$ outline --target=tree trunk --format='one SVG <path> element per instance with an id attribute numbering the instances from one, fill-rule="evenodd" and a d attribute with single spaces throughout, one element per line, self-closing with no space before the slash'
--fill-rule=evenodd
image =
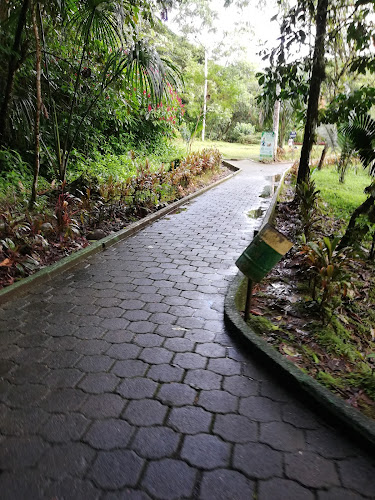
<path id="1" fill-rule="evenodd" d="M 368 214 L 371 208 L 375 202 L 375 198 L 371 196 L 365 200 L 353 213 L 351 217 L 347 228 L 345 233 L 342 238 L 337 248 L 339 250 L 350 245 L 354 241 L 355 237 L 356 221 L 359 216 L 364 214 Z"/>
<path id="2" fill-rule="evenodd" d="M 274 143 L 273 160 L 276 161 L 277 159 L 278 142 L 279 130 L 280 108 L 280 101 L 278 98 L 279 92 L 280 94 L 280 89 L 279 85 L 277 85 L 276 90 L 276 99 L 274 104 L 273 121 Z"/>
<path id="3" fill-rule="evenodd" d="M 325 144 L 325 145 L 322 152 L 317 169 L 320 170 L 322 169 L 325 158 L 329 148 L 327 144 Z"/>
<path id="4" fill-rule="evenodd" d="M 297 184 L 300 184 L 308 178 L 310 172 L 309 168 L 310 156 L 314 140 L 314 135 L 317 123 L 320 92 L 321 84 L 325 77 L 325 63 L 324 59 L 325 51 L 325 40 L 327 20 L 328 0 L 318 0 L 316 19 L 316 34 L 311 78 L 308 101 L 307 115 L 303 142 L 297 179 Z"/>
<path id="5" fill-rule="evenodd" d="M 9 0 L 0 0 L 0 20 L 1 22 L 6 20 L 9 16 Z"/>
<path id="6" fill-rule="evenodd" d="M 4 144 L 6 129 L 7 126 L 10 108 L 12 101 L 15 75 L 21 65 L 24 54 L 22 54 L 22 35 L 26 22 L 27 13 L 30 5 L 30 0 L 23 0 L 23 2 L 19 16 L 14 38 L 13 46 L 11 55 L 9 57 L 7 81 L 5 87 L 3 100 L 0 111 L 0 147 Z"/>
<path id="7" fill-rule="evenodd" d="M 32 14 L 33 28 L 35 40 L 36 52 L 36 64 L 35 68 L 36 74 L 36 105 L 35 122 L 34 135 L 35 139 L 34 162 L 34 173 L 31 197 L 29 205 L 31 209 L 34 206 L 36 199 L 37 184 L 38 180 L 40 164 L 40 120 L 42 104 L 41 83 L 41 61 L 42 57 L 41 48 L 37 18 L 37 11 L 40 7 L 38 1 L 33 8 Z"/>

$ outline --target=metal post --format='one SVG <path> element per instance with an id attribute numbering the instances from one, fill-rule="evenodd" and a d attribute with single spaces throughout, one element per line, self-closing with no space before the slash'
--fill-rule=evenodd
<path id="1" fill-rule="evenodd" d="M 245 321 L 247 321 L 249 317 L 251 305 L 252 296 L 253 282 L 250 278 L 248 278 L 247 291 L 245 309 L 245 313 L 244 317 Z"/>
<path id="2" fill-rule="evenodd" d="M 205 53 L 205 63 L 204 74 L 205 78 L 204 91 L 204 97 L 203 118 L 202 138 L 202 142 L 206 141 L 205 140 L 206 117 L 207 109 L 207 92 L 208 64 L 208 53 L 206 47 L 204 47 Z"/>

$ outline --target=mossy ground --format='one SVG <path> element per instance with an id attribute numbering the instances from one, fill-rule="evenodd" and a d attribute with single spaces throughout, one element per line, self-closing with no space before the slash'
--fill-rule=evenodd
<path id="1" fill-rule="evenodd" d="M 375 265 L 363 255 L 359 258 L 354 253 L 345 260 L 345 272 L 349 277 L 350 287 L 346 296 L 333 296 L 328 304 L 321 305 L 321 293 L 318 288 L 316 299 L 312 298 L 311 281 L 307 264 L 301 250 L 300 240 L 296 228 L 299 211 L 291 209 L 289 203 L 283 203 L 279 207 L 275 224 L 285 234 L 295 234 L 296 245 L 262 282 L 254 287 L 251 314 L 249 324 L 253 329 L 293 363 L 368 416 L 375 418 Z M 318 240 L 331 233 L 332 229 L 342 235 L 350 212 L 361 203 L 363 188 L 369 184 L 369 177 L 361 174 L 358 186 L 349 176 L 346 184 L 340 185 L 337 180 L 337 174 L 333 168 L 328 173 L 324 169 L 318 185 L 324 195 L 319 223 L 314 230 L 313 239 Z M 329 204 L 330 197 L 324 187 L 326 178 L 332 183 L 336 175 L 336 188 L 333 205 Z M 237 306 L 243 311 L 246 284 L 245 279 L 236 299 Z M 351 197 L 348 193 L 347 186 L 355 186 Z M 352 172 L 350 176 L 360 175 Z"/>

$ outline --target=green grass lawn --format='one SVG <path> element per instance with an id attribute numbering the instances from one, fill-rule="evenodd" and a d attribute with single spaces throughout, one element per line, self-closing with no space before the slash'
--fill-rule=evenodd
<path id="1" fill-rule="evenodd" d="M 233 143 L 222 141 L 215 141 L 207 140 L 203 142 L 200 140 L 193 141 L 192 147 L 192 151 L 198 151 L 207 148 L 217 148 L 222 154 L 225 159 L 251 159 L 255 161 L 259 161 L 260 147 L 260 137 L 259 139 L 259 143 L 255 144 L 247 144 Z M 299 159 L 301 147 L 299 144 L 295 149 L 291 150 L 285 145 L 285 150 L 286 154 L 282 161 L 294 161 Z M 312 158 L 319 158 L 322 150 L 322 146 L 313 146 Z M 180 139 L 175 140 L 179 146 L 184 147 L 185 143 Z"/>
<path id="2" fill-rule="evenodd" d="M 323 202 L 329 204 L 329 211 L 335 218 L 339 218 L 348 221 L 352 213 L 366 198 L 363 189 L 371 183 L 371 178 L 365 170 L 360 166 L 356 169 L 350 168 L 346 175 L 344 184 L 338 182 L 338 174 L 334 166 L 330 166 L 319 171 L 315 170 L 312 177 L 315 181 Z"/>

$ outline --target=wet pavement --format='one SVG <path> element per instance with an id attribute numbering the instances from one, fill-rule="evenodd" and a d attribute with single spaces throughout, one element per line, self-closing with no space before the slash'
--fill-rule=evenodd
<path id="1" fill-rule="evenodd" d="M 168 499 L 347 500 L 375 498 L 375 463 L 351 441 L 327 424 L 301 403 L 232 338 L 223 323 L 223 303 L 228 284 L 236 273 L 235 260 L 249 242 L 261 220 L 248 216 L 250 211 L 268 208 L 271 175 L 280 173 L 285 166 L 273 166 L 241 161 L 242 173 L 199 197 L 174 214 L 160 220 L 134 236 L 96 255 L 61 275 L 0 307 L 0 440 L 0 490 L 2 499 L 78 499 Z"/>

